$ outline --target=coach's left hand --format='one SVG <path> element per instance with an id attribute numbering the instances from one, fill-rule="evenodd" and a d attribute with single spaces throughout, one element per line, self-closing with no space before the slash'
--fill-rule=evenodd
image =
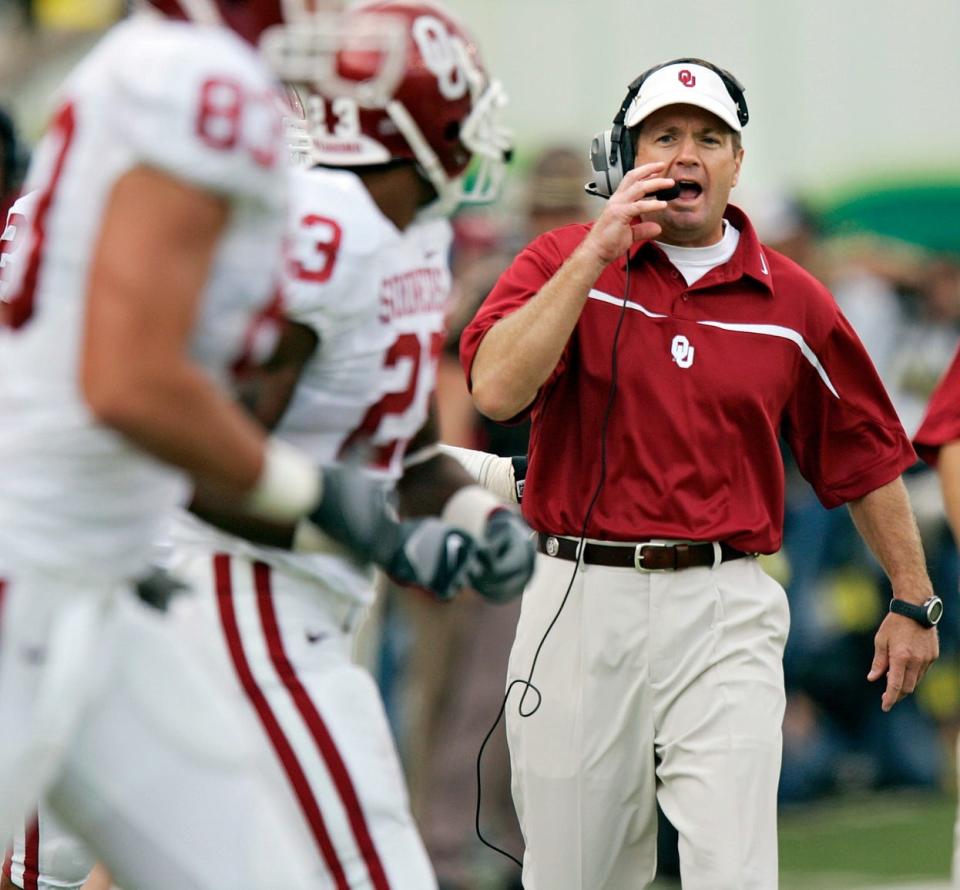
<path id="1" fill-rule="evenodd" d="M 938 658 L 939 646 L 936 628 L 925 628 L 910 618 L 890 612 L 882 622 L 875 637 L 875 654 L 867 679 L 872 682 L 886 674 L 887 680 L 881 703 L 883 711 L 888 712 L 898 702 L 913 692 L 930 665 Z"/>

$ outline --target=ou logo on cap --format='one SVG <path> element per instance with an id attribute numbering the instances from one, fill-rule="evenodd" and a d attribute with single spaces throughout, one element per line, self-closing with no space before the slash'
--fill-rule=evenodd
<path id="1" fill-rule="evenodd" d="M 680 83 L 689 88 L 695 87 L 696 83 L 696 76 L 688 69 L 681 69 L 678 74 L 678 79 Z"/>

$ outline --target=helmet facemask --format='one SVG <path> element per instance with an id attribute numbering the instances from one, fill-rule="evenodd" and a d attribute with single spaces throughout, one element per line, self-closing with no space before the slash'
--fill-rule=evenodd
<path id="1" fill-rule="evenodd" d="M 465 169 L 455 176 L 449 174 L 410 113 L 403 104 L 395 100 L 387 104 L 386 110 L 414 153 L 421 175 L 430 182 L 437 194 L 437 199 L 424 207 L 420 216 L 450 216 L 461 206 L 490 203 L 498 197 L 512 151 L 512 135 L 502 122 L 502 109 L 507 105 L 507 98 L 500 81 L 488 81 L 482 70 L 476 65 L 460 38 L 454 37 L 452 41 L 459 69 L 465 76 L 470 96 L 471 108 L 466 118 L 460 123 L 457 137 L 471 157 Z"/>

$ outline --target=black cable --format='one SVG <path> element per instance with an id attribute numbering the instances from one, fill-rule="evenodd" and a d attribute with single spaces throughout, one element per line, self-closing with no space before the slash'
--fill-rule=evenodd
<path id="1" fill-rule="evenodd" d="M 607 433 L 617 390 L 619 338 L 628 303 L 630 282 L 630 255 L 627 251 L 624 294 L 614 334 L 611 355 L 611 380 L 601 428 L 600 476 L 586 511 L 581 527 L 575 563 L 571 577 L 558 609 L 538 644 L 527 678 L 514 680 L 508 685 L 496 718 L 483 740 L 478 752 L 476 765 L 477 795 L 475 818 L 475 828 L 478 838 L 484 845 L 514 862 L 522 869 L 522 861 L 485 838 L 480 825 L 482 790 L 481 765 L 485 748 L 503 717 L 511 691 L 518 684 L 525 688 L 518 705 L 518 714 L 525 719 L 536 713 L 542 701 L 541 693 L 533 683 L 532 679 L 542 648 L 564 609 L 580 567 L 589 521 L 606 481 L 607 457 Z M 530 711 L 524 712 L 524 701 L 531 690 L 536 694 L 536 702 Z"/>

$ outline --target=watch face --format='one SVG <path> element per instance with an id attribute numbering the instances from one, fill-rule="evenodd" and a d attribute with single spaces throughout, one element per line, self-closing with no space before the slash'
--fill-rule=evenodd
<path id="1" fill-rule="evenodd" d="M 927 605 L 927 616 L 931 625 L 936 625 L 941 619 L 943 612 L 943 602 L 938 598 L 933 598 Z"/>

